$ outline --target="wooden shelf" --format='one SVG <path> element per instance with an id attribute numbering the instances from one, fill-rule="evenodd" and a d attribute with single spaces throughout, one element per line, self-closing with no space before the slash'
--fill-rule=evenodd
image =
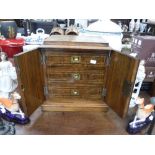
<path id="1" fill-rule="evenodd" d="M 41 107 L 42 107 L 42 111 L 100 111 L 107 112 L 109 108 L 108 107 L 102 100 L 95 100 L 95 101 L 83 99 L 48 99 L 50 100 L 46 100 Z"/>

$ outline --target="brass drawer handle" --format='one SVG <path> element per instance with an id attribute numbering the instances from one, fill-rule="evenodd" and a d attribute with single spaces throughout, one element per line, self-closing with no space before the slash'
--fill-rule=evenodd
<path id="1" fill-rule="evenodd" d="M 72 76 L 74 80 L 80 80 L 80 74 L 78 73 L 73 73 Z"/>
<path id="2" fill-rule="evenodd" d="M 71 63 L 80 63 L 81 61 L 81 56 L 71 56 Z"/>
<path id="3" fill-rule="evenodd" d="M 71 95 L 76 96 L 80 95 L 79 94 L 79 91 L 77 90 L 71 90 Z"/>

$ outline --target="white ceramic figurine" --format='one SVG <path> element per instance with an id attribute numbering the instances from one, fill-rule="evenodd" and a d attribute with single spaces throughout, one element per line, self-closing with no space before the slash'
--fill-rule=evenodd
<path id="1" fill-rule="evenodd" d="M 8 62 L 7 54 L 3 52 L 0 52 L 0 60 L 1 58 L 0 65 L 0 97 L 9 98 L 9 94 L 13 92 L 17 87 L 18 83 L 17 80 L 17 76 L 15 68 L 9 60 Z"/>

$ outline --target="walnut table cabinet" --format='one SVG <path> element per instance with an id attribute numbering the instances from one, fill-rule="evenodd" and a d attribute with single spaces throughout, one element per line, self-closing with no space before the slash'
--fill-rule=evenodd
<path id="1" fill-rule="evenodd" d="M 101 111 L 106 112 L 110 106 L 120 117 L 124 117 L 127 112 L 130 99 L 137 70 L 139 64 L 139 60 L 121 53 L 113 50 L 104 42 L 102 38 L 98 37 L 70 36 L 60 36 L 54 35 L 45 40 L 44 44 L 37 49 L 31 51 L 20 53 L 15 56 L 15 61 L 18 76 L 20 92 L 22 96 L 22 107 L 25 113 L 29 115 L 41 105 L 43 111 Z"/>

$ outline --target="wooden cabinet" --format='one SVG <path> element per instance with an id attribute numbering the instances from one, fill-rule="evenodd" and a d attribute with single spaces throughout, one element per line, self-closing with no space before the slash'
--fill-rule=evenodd
<path id="1" fill-rule="evenodd" d="M 41 106 L 43 111 L 101 111 L 106 112 L 110 106 L 119 116 L 124 117 L 127 111 L 137 70 L 139 63 L 139 61 L 134 58 L 112 50 L 101 38 L 97 37 L 71 36 L 52 36 L 44 41 L 46 44 L 35 50 L 19 54 L 15 56 L 15 60 L 18 74 L 19 86 L 22 97 L 22 106 L 25 112 L 29 115 L 38 107 Z"/>

